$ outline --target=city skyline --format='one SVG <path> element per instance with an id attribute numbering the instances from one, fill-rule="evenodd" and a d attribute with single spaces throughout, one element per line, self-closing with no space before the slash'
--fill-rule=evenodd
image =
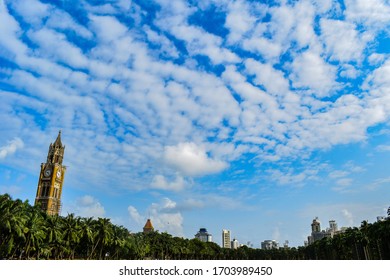
<path id="1" fill-rule="evenodd" d="M 144 1 L 109 0 L 103 1 L 0 0 L 0 192 L 34 203 L 41 165 L 45 161 L 48 147 L 61 129 L 61 141 L 66 147 L 63 164 L 67 167 L 62 190 L 62 216 L 72 212 L 80 216 L 106 217 L 134 232 L 141 231 L 149 217 L 155 230 L 191 239 L 200 228 L 207 228 L 216 244 L 221 244 L 221 230 L 226 227 L 243 245 L 250 241 L 257 248 L 263 240 L 288 240 L 291 247 L 302 246 L 310 232 L 310 223 L 317 215 L 323 221 L 335 220 L 340 227 L 358 227 L 363 220 L 374 222 L 376 217 L 386 215 L 390 194 L 389 158 L 390 154 L 390 6 L 386 0 L 344 0 L 260 1 L 231 0 L 171 1 L 166 0 Z"/>

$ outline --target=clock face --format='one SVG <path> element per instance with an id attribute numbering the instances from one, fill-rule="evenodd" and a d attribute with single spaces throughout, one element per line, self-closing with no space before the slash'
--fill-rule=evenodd
<path id="1" fill-rule="evenodd" d="M 51 175 L 51 170 L 50 169 L 46 169 L 44 172 L 44 175 L 47 177 Z"/>
<path id="2" fill-rule="evenodd" d="M 59 178 L 61 177 L 61 171 L 59 169 L 56 174 L 58 179 Z"/>

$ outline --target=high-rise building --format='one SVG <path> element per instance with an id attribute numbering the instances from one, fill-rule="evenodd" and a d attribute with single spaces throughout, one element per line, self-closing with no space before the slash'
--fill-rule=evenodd
<path id="1" fill-rule="evenodd" d="M 278 249 L 279 247 L 279 245 L 277 241 L 273 240 L 263 240 L 265 241 L 261 242 L 261 249 L 266 250 L 274 249 Z"/>
<path id="2" fill-rule="evenodd" d="M 195 238 L 196 238 L 203 242 L 212 242 L 212 235 L 209 233 L 208 233 L 206 228 L 200 228 L 200 230 L 198 232 L 195 236 Z"/>
<path id="3" fill-rule="evenodd" d="M 231 242 L 231 247 L 232 249 L 236 249 L 240 246 L 239 242 L 235 237 Z"/>
<path id="4" fill-rule="evenodd" d="M 49 215 L 56 215 L 60 214 L 61 208 L 61 200 L 62 190 L 66 168 L 67 167 L 62 164 L 63 160 L 65 147 L 61 141 L 61 131 L 59 131 L 58 135 L 54 143 L 51 143 L 49 147 L 46 163 L 42 163 L 40 173 L 36 195 L 35 201 L 35 205 L 39 205 L 43 211 L 45 211 Z"/>
<path id="5" fill-rule="evenodd" d="M 231 246 L 231 241 L 230 237 L 231 235 L 229 230 L 223 229 L 222 232 L 222 247 L 225 248 L 229 248 L 230 250 Z"/>

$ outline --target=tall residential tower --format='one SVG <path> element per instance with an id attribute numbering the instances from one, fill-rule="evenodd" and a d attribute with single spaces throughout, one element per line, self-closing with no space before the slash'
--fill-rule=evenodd
<path id="1" fill-rule="evenodd" d="M 222 247 L 225 248 L 229 248 L 230 250 L 231 246 L 231 234 L 229 230 L 223 229 L 222 232 Z"/>

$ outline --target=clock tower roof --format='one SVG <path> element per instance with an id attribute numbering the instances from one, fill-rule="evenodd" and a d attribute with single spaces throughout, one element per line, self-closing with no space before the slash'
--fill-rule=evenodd
<path id="1" fill-rule="evenodd" d="M 62 147 L 61 136 L 61 131 L 60 129 L 57 137 L 54 143 L 52 144 L 56 147 Z"/>
<path id="2" fill-rule="evenodd" d="M 47 163 L 56 164 L 54 163 L 62 164 L 65 147 L 65 146 L 62 145 L 61 136 L 61 130 L 60 130 L 56 139 L 55 142 L 50 144 L 47 159 Z"/>

